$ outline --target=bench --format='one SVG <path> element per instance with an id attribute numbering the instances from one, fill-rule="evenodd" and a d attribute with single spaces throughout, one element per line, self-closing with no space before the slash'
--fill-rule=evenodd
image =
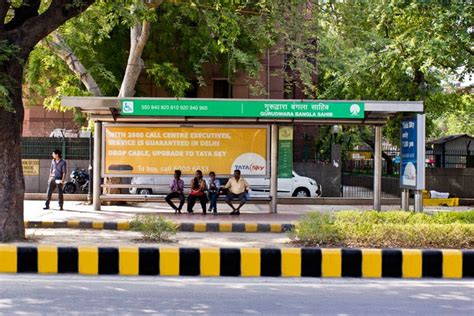
<path id="1" fill-rule="evenodd" d="M 423 205 L 426 206 L 450 206 L 454 207 L 455 206 L 459 206 L 459 198 L 423 198 Z"/>
<path id="2" fill-rule="evenodd" d="M 111 194 L 101 194 L 100 197 L 101 202 L 132 202 L 141 203 L 145 202 L 152 203 L 166 203 L 165 198 L 168 194 L 169 186 L 165 185 L 144 185 L 148 188 L 158 191 L 157 194 Z M 272 198 L 269 196 L 250 196 L 245 204 L 268 204 L 269 208 L 271 207 L 271 202 Z M 135 185 L 131 184 L 102 184 L 101 187 L 104 188 L 127 189 L 132 188 L 142 188 L 145 186 L 142 184 Z M 218 198 L 217 203 L 226 203 L 226 194 L 221 194 Z M 187 195 L 185 194 L 185 195 L 187 199 Z"/>
<path id="3" fill-rule="evenodd" d="M 422 190 L 422 194 L 423 204 L 425 206 L 450 206 L 454 207 L 455 206 L 459 206 L 459 198 L 455 197 L 451 198 L 431 198 L 428 190 Z"/>
<path id="4" fill-rule="evenodd" d="M 127 194 L 103 194 L 100 196 L 100 200 L 106 202 L 126 201 L 135 202 L 165 202 L 166 194 L 141 195 Z M 265 204 L 271 201 L 271 196 L 255 196 L 248 199 L 247 203 L 254 204 Z M 226 195 L 222 195 L 218 197 L 218 202 L 225 202 Z"/>

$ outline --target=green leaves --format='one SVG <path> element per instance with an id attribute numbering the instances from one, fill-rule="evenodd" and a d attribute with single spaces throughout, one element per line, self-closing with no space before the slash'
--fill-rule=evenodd
<path id="1" fill-rule="evenodd" d="M 0 107 L 4 108 L 9 111 L 13 111 L 11 95 L 13 85 L 17 84 L 19 83 L 14 81 L 14 80 L 3 73 L 0 73 Z M 10 43 L 6 40 L 2 40 L 0 43 L 0 66 L 1 68 L 5 67 L 10 60 L 15 57 L 19 50 L 19 49 Z"/>
<path id="2" fill-rule="evenodd" d="M 157 85 L 163 87 L 169 91 L 171 91 L 174 96 L 181 97 L 185 96 L 185 92 L 191 88 L 191 85 L 184 76 L 181 75 L 178 68 L 171 63 L 165 63 L 161 64 L 154 64 L 149 68 L 147 69 L 147 73 L 154 81 Z"/>

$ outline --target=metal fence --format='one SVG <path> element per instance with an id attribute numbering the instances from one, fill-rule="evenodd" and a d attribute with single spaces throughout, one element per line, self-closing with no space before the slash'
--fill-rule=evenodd
<path id="1" fill-rule="evenodd" d="M 431 167 L 442 168 L 474 168 L 474 151 L 458 150 L 444 150 L 446 151 L 438 150 L 434 151 L 429 149 L 426 154 L 427 166 Z"/>
<path id="2" fill-rule="evenodd" d="M 49 138 L 27 137 L 22 137 L 22 158 L 27 159 L 50 159 L 53 150 L 58 149 L 62 151 L 62 155 L 64 159 L 75 160 L 88 160 L 91 146 L 89 138 Z"/>
<path id="3" fill-rule="evenodd" d="M 358 175 L 343 173 L 341 179 L 342 186 L 341 193 L 342 197 L 361 198 L 373 198 L 373 175 Z M 400 197 L 401 191 L 399 185 L 399 177 L 382 177 L 382 198 L 395 198 Z"/>
<path id="4" fill-rule="evenodd" d="M 427 150 L 425 157 L 426 168 L 474 168 L 474 151 L 456 150 L 439 151 Z M 351 159 L 347 153 L 343 155 L 342 166 L 343 172 L 353 174 L 373 174 L 374 161 L 372 156 L 366 157 L 369 152 L 365 151 L 359 151 L 363 154 L 359 155 L 364 159 Z M 400 171 L 400 163 L 399 152 L 393 151 L 385 152 L 392 160 L 391 167 L 385 159 L 382 160 L 382 173 L 385 175 L 398 175 Z M 357 153 L 357 151 L 350 151 L 351 154 Z"/>

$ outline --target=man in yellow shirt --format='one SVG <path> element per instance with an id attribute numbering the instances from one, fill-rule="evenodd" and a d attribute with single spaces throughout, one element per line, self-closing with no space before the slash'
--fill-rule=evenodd
<path id="1" fill-rule="evenodd" d="M 234 177 L 230 178 L 225 187 L 228 191 L 227 192 L 226 202 L 233 210 L 229 215 L 240 215 L 240 208 L 246 203 L 247 199 L 246 195 L 250 187 L 247 181 L 241 177 L 241 173 L 240 170 L 234 170 Z M 232 204 L 232 200 L 237 198 L 240 202 L 239 206 L 236 209 Z"/>

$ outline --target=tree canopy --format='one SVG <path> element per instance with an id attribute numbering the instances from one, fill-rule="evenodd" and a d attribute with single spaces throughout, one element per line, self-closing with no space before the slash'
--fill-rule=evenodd
<path id="1" fill-rule="evenodd" d="M 195 81 L 203 85 L 203 65 L 210 63 L 220 66 L 231 82 L 240 69 L 256 79 L 261 66 L 259 61 L 266 48 L 275 47 L 274 51 L 285 56 L 284 68 L 272 75 L 285 77 L 287 96 L 292 97 L 292 87 L 298 86 L 308 98 L 325 99 L 424 100 L 428 117 L 428 135 L 436 136 L 439 132 L 448 133 L 452 130 L 444 128 L 454 113 L 464 116 L 464 122 L 472 118 L 469 91 L 447 90 L 453 79 L 466 81 L 473 72 L 473 48 L 472 44 L 473 6 L 463 2 L 439 3 L 415 1 L 360 1 L 352 3 L 298 0 L 286 1 L 222 1 L 165 1 L 157 8 L 143 56 L 146 74 L 172 95 L 183 97 Z M 96 80 L 104 95 L 117 95 L 126 65 L 129 45 L 128 29 L 136 17 L 130 10 L 99 1 L 82 15 L 61 27 L 60 32 L 67 43 Z M 59 95 L 83 95 L 88 93 L 78 78 L 73 75 L 59 58 L 54 55 L 43 45 L 38 45 L 30 58 L 27 75 L 27 83 L 32 95 L 46 97 L 45 106 L 58 109 Z M 398 139 L 398 121 L 394 120 L 385 130 L 386 135 L 393 140 Z M 468 131 L 460 125 L 457 131 Z M 468 104 L 458 113 L 461 104 Z"/>

